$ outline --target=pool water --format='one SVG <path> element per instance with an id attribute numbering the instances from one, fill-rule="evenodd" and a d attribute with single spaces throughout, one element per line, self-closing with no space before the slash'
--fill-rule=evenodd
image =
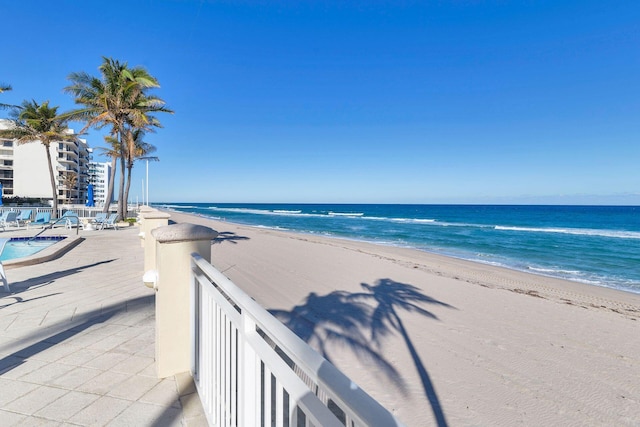
<path id="1" fill-rule="evenodd" d="M 28 237 L 22 238 L 0 239 L 0 246 L 1 250 L 0 257 L 0 261 L 6 261 L 26 257 L 34 254 L 64 239 L 64 236 L 53 236 L 51 237 L 38 237 L 32 240 Z"/>

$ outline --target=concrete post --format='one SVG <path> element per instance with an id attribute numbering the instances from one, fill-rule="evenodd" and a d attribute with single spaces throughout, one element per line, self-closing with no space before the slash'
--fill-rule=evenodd
<path id="1" fill-rule="evenodd" d="M 210 262 L 211 254 L 211 241 L 217 237 L 218 232 L 207 227 L 185 223 L 155 228 L 151 233 L 156 242 L 156 356 L 157 376 L 163 378 L 190 370 L 191 333 L 190 328 L 190 308 L 191 254 L 196 251 L 205 259 Z"/>
<path id="2" fill-rule="evenodd" d="M 139 228 L 139 236 L 141 241 L 141 245 L 144 249 L 145 245 L 144 240 L 145 235 L 143 229 L 144 231 L 144 214 L 145 214 L 157 211 L 157 210 L 148 206 L 147 206 L 142 205 L 139 209 L 137 217 L 137 221 Z"/>
<path id="3" fill-rule="evenodd" d="M 167 226 L 170 214 L 156 210 L 142 214 L 142 220 L 140 232 L 141 243 L 144 248 L 144 270 L 146 271 L 155 268 L 156 262 L 156 242 L 150 230 L 160 227 Z"/>

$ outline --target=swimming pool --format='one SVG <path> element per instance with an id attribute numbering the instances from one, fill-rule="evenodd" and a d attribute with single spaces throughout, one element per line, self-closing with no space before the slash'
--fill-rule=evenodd
<path id="1" fill-rule="evenodd" d="M 0 261 L 6 261 L 26 257 L 34 254 L 66 238 L 65 236 L 50 236 L 46 237 L 38 237 L 34 239 L 29 237 L 4 239 L 0 239 Z"/>

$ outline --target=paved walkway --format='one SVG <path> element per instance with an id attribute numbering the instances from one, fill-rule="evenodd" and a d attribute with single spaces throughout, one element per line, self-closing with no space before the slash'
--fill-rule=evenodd
<path id="1" fill-rule="evenodd" d="M 154 292 L 142 285 L 143 253 L 137 234 L 138 226 L 120 230 L 80 231 L 85 240 L 62 257 L 45 263 L 6 271 L 12 292 L 8 294 L 0 287 L 0 424 L 4 427 L 15 425 L 148 426 L 205 426 L 206 422 L 199 399 L 188 374 L 162 379 L 156 378 L 154 358 L 155 321 Z M 33 236 L 34 230 L 0 232 L 0 237 Z M 55 229 L 44 234 L 56 233 L 75 235 L 75 230 Z"/>

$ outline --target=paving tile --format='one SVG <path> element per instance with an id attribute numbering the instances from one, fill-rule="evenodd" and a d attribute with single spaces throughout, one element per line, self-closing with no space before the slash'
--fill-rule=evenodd
<path id="1" fill-rule="evenodd" d="M 119 414 L 132 404 L 132 403 L 128 401 L 107 396 L 103 396 L 98 399 L 82 410 L 71 417 L 71 418 L 67 421 L 85 426 L 101 426 L 105 425 L 115 418 Z M 145 424 L 130 424 L 130 426 L 142 426 Z"/>
<path id="2" fill-rule="evenodd" d="M 30 357 L 36 360 L 41 360 L 47 362 L 54 362 L 80 349 L 79 348 L 71 345 L 61 344 L 54 344 L 49 346 L 45 349 Z"/>
<path id="3" fill-rule="evenodd" d="M 50 381 L 50 385 L 68 389 L 74 389 L 86 383 L 104 372 L 105 371 L 90 368 L 74 366 L 68 365 L 72 367 L 72 368 L 69 372 Z"/>
<path id="4" fill-rule="evenodd" d="M 77 336 L 78 333 L 74 331 L 70 330 L 65 330 L 54 334 L 48 337 L 43 340 L 44 342 L 58 344 L 69 340 L 73 337 Z"/>
<path id="5" fill-rule="evenodd" d="M 184 418 L 183 420 L 183 424 L 187 427 L 209 427 L 209 423 L 204 413 L 202 413 L 190 418 Z"/>
<path id="6" fill-rule="evenodd" d="M 108 323 L 104 323 L 98 324 L 90 328 L 89 332 L 105 336 L 105 337 L 117 334 L 123 330 L 129 328 L 126 326 Z"/>
<path id="7" fill-rule="evenodd" d="M 80 347 L 88 347 L 103 339 L 104 337 L 103 335 L 91 333 L 87 333 L 85 334 L 77 335 L 73 337 L 69 338 L 67 342 L 75 346 Z"/>
<path id="8" fill-rule="evenodd" d="M 89 346 L 87 348 L 94 350 L 102 351 L 106 351 L 117 350 L 119 345 L 120 346 L 125 342 L 129 340 L 125 337 L 115 336 L 105 336 L 104 338 Z"/>
<path id="9" fill-rule="evenodd" d="M 28 316 L 19 314 L 15 320 L 3 330 L 10 331 L 14 333 L 25 331 L 29 331 L 34 329 L 38 327 L 41 323 L 45 315 L 39 316 Z"/>
<path id="10" fill-rule="evenodd" d="M 104 372 L 100 374 L 81 385 L 77 387 L 77 390 L 92 393 L 103 395 L 106 394 L 118 385 L 128 379 L 130 375 L 121 374 L 113 372 Z"/>
<path id="11" fill-rule="evenodd" d="M 5 405 L 38 388 L 40 386 L 35 384 L 27 383 L 17 380 L 11 380 L 3 378 L 0 378 L 0 408 L 4 408 Z"/>
<path id="12" fill-rule="evenodd" d="M 147 328 L 142 328 L 137 326 L 133 326 L 123 325 L 123 329 L 122 329 L 113 335 L 126 337 L 130 339 L 132 338 L 139 337 L 146 333 Z"/>
<path id="13" fill-rule="evenodd" d="M 180 397 L 180 402 L 182 407 L 184 418 L 193 418 L 205 413 L 200 399 L 197 392 L 195 392 L 190 394 L 184 395 Z"/>
<path id="14" fill-rule="evenodd" d="M 154 404 L 162 406 L 166 406 L 181 407 L 179 400 L 176 383 L 173 379 L 163 379 L 154 387 L 145 394 L 139 399 L 140 402 Z"/>
<path id="15" fill-rule="evenodd" d="M 153 346 L 155 354 L 155 345 L 153 341 L 143 341 L 136 337 L 134 338 L 125 340 L 125 342 L 121 343 L 118 347 L 114 348 L 114 352 L 115 351 L 128 354 L 133 354 L 140 353 L 141 349 L 145 350 L 149 346 Z"/>
<path id="16" fill-rule="evenodd" d="M 128 374 L 136 374 L 142 371 L 150 365 L 154 364 L 154 359 L 149 357 L 134 356 L 129 357 L 116 365 L 112 369 L 113 371 Z"/>
<path id="17" fill-rule="evenodd" d="M 108 391 L 108 395 L 134 401 L 138 400 L 142 396 L 156 386 L 161 380 L 148 377 L 133 375 Z"/>
<path id="18" fill-rule="evenodd" d="M 27 344 L 23 345 L 21 349 L 15 350 L 13 354 L 20 357 L 28 358 L 38 354 L 39 353 L 49 349 L 54 345 L 54 344 L 41 341 L 31 344 Z"/>
<path id="19" fill-rule="evenodd" d="M 90 367 L 98 369 L 106 370 L 110 369 L 127 359 L 128 355 L 120 353 L 108 352 L 107 353 L 101 352 L 101 354 L 97 357 L 84 363 L 84 367 Z"/>
<path id="20" fill-rule="evenodd" d="M 172 407 L 165 407 L 135 402 L 133 404 L 107 424 L 110 427 L 150 426 L 159 427 L 170 427 L 182 425 L 181 412 L 179 409 Z"/>
<path id="21" fill-rule="evenodd" d="M 57 427 L 62 425 L 62 423 L 55 421 L 50 420 L 43 418 L 33 416 L 29 416 L 23 420 L 18 424 L 21 427 Z"/>
<path id="22" fill-rule="evenodd" d="M 4 306 L 3 310 L 3 314 L 0 318 L 0 331 L 4 331 L 10 324 L 14 322 L 18 315 L 14 313 L 12 314 L 7 314 L 6 309 L 7 311 L 6 304 L 9 304 L 13 301 L 6 298 L 0 299 L 0 309 Z"/>
<path id="23" fill-rule="evenodd" d="M 7 378 L 16 379 L 22 376 L 30 373 L 46 365 L 46 362 L 30 359 L 23 359 L 22 363 L 9 367 L 2 373 L 3 378 Z"/>
<path id="24" fill-rule="evenodd" d="M 149 357 L 155 357 L 155 343 L 151 342 L 151 343 L 145 345 L 140 348 L 135 354 L 140 356 Z"/>
<path id="25" fill-rule="evenodd" d="M 18 365 L 24 363 L 24 359 L 16 356 L 4 356 L 0 361 L 0 376 L 7 372 L 13 369 Z"/>
<path id="26" fill-rule="evenodd" d="M 0 409 L 0 419 L 4 427 L 11 427 L 21 425 L 21 423 L 27 419 L 27 416 L 7 411 Z"/>
<path id="27" fill-rule="evenodd" d="M 64 375 L 73 369 L 75 367 L 68 365 L 53 362 L 46 365 L 28 374 L 24 375 L 19 378 L 23 381 L 27 382 L 43 384 L 47 384 L 56 378 Z"/>
<path id="28" fill-rule="evenodd" d="M 67 390 L 46 386 L 41 386 L 37 388 L 5 405 L 4 409 L 28 415 L 32 415 L 39 410 L 58 399 L 67 393 Z"/>
<path id="29" fill-rule="evenodd" d="M 64 309 L 56 308 L 56 309 L 48 312 L 44 318 L 41 325 L 51 325 L 61 323 L 72 320 L 75 309 Z"/>
<path id="30" fill-rule="evenodd" d="M 93 394 L 71 391 L 65 395 L 36 412 L 35 415 L 52 420 L 61 421 L 66 421 L 74 415 L 87 407 L 100 398 L 100 396 Z"/>
<path id="31" fill-rule="evenodd" d="M 142 371 L 138 373 L 138 375 L 147 376 L 157 378 L 157 374 L 155 362 L 154 363 L 150 365 Z"/>
<path id="32" fill-rule="evenodd" d="M 72 365 L 77 366 L 82 366 L 86 363 L 90 362 L 98 357 L 104 353 L 102 352 L 83 348 L 73 352 L 66 356 L 58 360 L 58 362 Z"/>

